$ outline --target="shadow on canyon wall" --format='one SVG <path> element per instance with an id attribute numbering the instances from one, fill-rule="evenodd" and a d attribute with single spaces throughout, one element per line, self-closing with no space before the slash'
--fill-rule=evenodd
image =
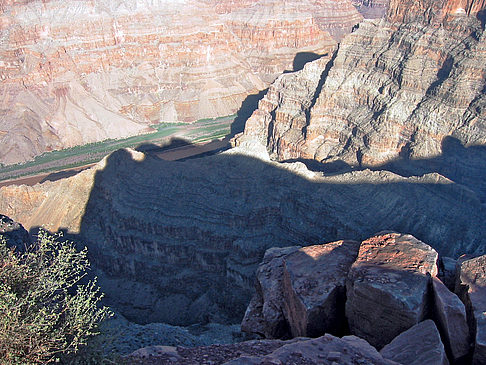
<path id="1" fill-rule="evenodd" d="M 211 321 L 239 323 L 253 292 L 254 273 L 266 249 L 276 246 L 308 245 L 343 239 L 364 239 L 379 231 L 388 230 L 410 233 L 437 249 L 441 255 L 456 256 L 463 253 L 486 253 L 485 209 L 474 192 L 461 186 L 442 182 L 436 178 L 407 180 L 397 178 L 391 179 L 381 172 L 364 171 L 330 177 L 317 181 L 288 169 L 240 154 L 228 153 L 182 161 L 165 161 L 153 153 L 140 158 L 123 149 L 109 155 L 105 169 L 98 171 L 82 220 L 80 234 L 69 238 L 86 244 L 89 248 L 95 274 L 99 275 L 102 288 L 107 294 L 107 301 L 130 319 L 139 323 L 160 322 L 182 325 Z M 402 161 L 397 165 L 405 171 L 450 171 L 456 174 L 472 165 L 473 174 L 464 180 L 471 185 L 484 178 L 484 147 L 461 148 L 452 141 L 445 141 L 444 156 L 422 161 Z M 175 140 L 172 145 L 178 148 L 185 142 Z"/>
<path id="2" fill-rule="evenodd" d="M 438 173 L 455 182 L 464 186 L 473 191 L 480 199 L 482 203 L 486 203 L 486 171 L 484 163 L 486 160 L 486 146 L 479 145 L 467 147 L 463 146 L 458 139 L 451 136 L 446 136 L 442 142 L 442 154 L 436 157 L 423 159 L 409 159 L 408 154 L 404 154 L 399 158 L 378 166 L 371 166 L 363 165 L 359 167 L 351 166 L 343 161 L 339 160 L 328 162 L 319 162 L 315 160 L 307 159 L 295 159 L 285 161 L 287 162 L 303 162 L 311 171 L 320 172 L 330 176 L 337 175 L 353 171 L 361 171 L 365 169 L 370 169 L 376 171 L 386 170 L 400 175 L 405 177 L 418 176 L 430 173 Z"/>

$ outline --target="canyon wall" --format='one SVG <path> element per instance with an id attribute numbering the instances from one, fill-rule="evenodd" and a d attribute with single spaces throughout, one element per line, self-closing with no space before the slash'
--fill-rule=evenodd
<path id="1" fill-rule="evenodd" d="M 119 138 L 151 131 L 150 126 L 161 122 L 190 121 L 234 114 L 247 96 L 266 88 L 283 70 L 291 70 L 297 53 L 323 54 L 331 51 L 340 37 L 363 18 L 347 0 L 295 1 L 254 0 L 250 1 L 222 1 L 166 0 L 110 1 L 98 0 L 36 1 L 3 1 L 0 10 L 0 78 L 2 93 L 0 113 L 0 163 L 8 164 L 26 161 L 43 152 L 110 138 Z"/>
<path id="2" fill-rule="evenodd" d="M 486 35 L 476 13 L 480 4 L 473 2 L 469 8 L 471 15 L 461 13 L 455 14 L 439 25 L 421 21 L 393 24 L 383 20 L 369 20 L 362 22 L 357 30 L 345 38 L 332 58 L 319 60 L 307 65 L 305 69 L 296 74 L 284 75 L 277 79 L 246 124 L 244 133 L 235 139 L 236 146 L 252 139 L 266 146 L 273 159 L 283 161 L 296 159 L 321 162 L 323 167 L 342 164 L 352 168 L 372 167 L 377 169 L 394 165 L 393 171 L 410 175 L 432 170 L 439 171 L 455 181 L 471 180 L 467 184 L 485 200 L 486 196 L 480 169 L 481 159 L 469 155 L 467 167 L 459 165 L 453 160 L 466 158 L 460 151 L 471 148 L 481 151 L 486 141 Z M 434 166 L 427 166 L 420 161 L 432 158 L 436 162 Z M 415 169 L 405 171 L 397 165 L 415 165 Z M 389 14 L 395 14 L 391 1 Z"/>
<path id="3" fill-rule="evenodd" d="M 430 244 L 442 255 L 457 256 L 463 253 L 483 253 L 486 249 L 485 208 L 471 190 L 436 173 L 427 174 L 421 177 L 403 177 L 390 172 L 365 170 L 327 176 L 307 170 L 302 163 L 283 164 L 240 154 L 239 147 L 225 154 L 179 162 L 165 161 L 130 150 L 121 150 L 110 155 L 97 166 L 66 179 L 30 186 L 8 186 L 0 188 L 0 211 L 30 230 L 42 225 L 53 231 L 63 229 L 75 240 L 88 247 L 94 268 L 109 302 L 130 319 L 141 322 L 159 321 L 180 324 L 210 321 L 239 321 L 252 294 L 255 270 L 265 251 L 270 247 L 314 244 L 344 238 L 363 239 L 381 230 L 393 230 L 411 233 Z"/>

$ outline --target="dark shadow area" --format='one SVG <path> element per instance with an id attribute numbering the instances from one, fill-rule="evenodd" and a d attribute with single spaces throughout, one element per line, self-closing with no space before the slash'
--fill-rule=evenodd
<path id="1" fill-rule="evenodd" d="M 482 203 L 486 203 L 486 146 L 476 146 L 464 147 L 456 137 L 448 136 L 442 140 L 442 154 L 436 157 L 421 159 L 409 159 L 410 152 L 406 147 L 402 152 L 398 158 L 382 165 L 374 166 L 365 165 L 359 166 L 352 166 L 341 160 L 336 160 L 329 162 L 320 162 L 310 159 L 295 159 L 283 161 L 284 162 L 301 162 L 305 164 L 309 170 L 316 172 L 321 172 L 328 176 L 332 176 L 354 171 L 360 171 L 366 169 L 370 169 L 374 171 L 386 170 L 405 177 L 418 176 L 431 173 L 437 173 L 465 187 L 476 194 Z"/>
<path id="2" fill-rule="evenodd" d="M 307 63 L 314 61 L 326 55 L 321 55 L 311 52 L 300 52 L 295 55 L 293 62 L 293 72 L 302 70 Z"/>
<path id="3" fill-rule="evenodd" d="M 98 171 L 82 219 L 79 235 L 69 237 L 88 245 L 94 270 L 107 297 L 107 303 L 118 309 L 129 319 L 140 323 L 163 322 L 180 325 L 209 322 L 236 323 L 240 321 L 253 292 L 254 273 L 266 249 L 277 246 L 307 245 L 345 239 L 362 240 L 381 230 L 392 230 L 411 234 L 434 247 L 443 255 L 454 256 L 464 253 L 484 253 L 486 249 L 485 208 L 461 186 L 419 180 L 384 182 L 379 175 L 364 170 L 357 178 L 344 175 L 342 180 L 310 180 L 280 166 L 242 155 L 222 154 L 184 161 L 166 161 L 151 152 L 158 151 L 150 145 L 143 149 L 149 152 L 145 159 L 137 161 L 124 149 L 109 155 L 105 169 Z M 484 147 L 464 149 L 448 139 L 444 146 L 444 156 L 418 162 L 403 160 L 398 166 L 405 171 L 430 168 L 442 159 L 449 161 L 449 155 L 462 156 L 453 164 L 459 166 L 470 153 L 471 164 L 482 159 Z M 338 175 L 340 171 L 349 171 L 350 167 L 344 164 L 334 163 L 323 166 L 326 172 Z M 180 141 L 173 141 L 174 149 L 197 147 Z M 474 170 L 481 171 L 482 161 Z"/>
<path id="4" fill-rule="evenodd" d="M 83 171 L 90 167 L 78 167 L 80 168 L 75 168 L 52 173 L 42 179 L 40 182 L 41 183 L 48 181 L 55 181 L 73 176 L 77 174 L 82 171 Z"/>
<path id="5" fill-rule="evenodd" d="M 237 113 L 237 115 L 234 121 L 231 126 L 231 131 L 229 137 L 229 139 L 233 138 L 235 135 L 244 131 L 245 125 L 247 120 L 253 113 L 258 107 L 259 101 L 264 97 L 268 90 L 268 88 L 259 92 L 260 93 L 250 95 L 246 97 Z"/>
<path id="6" fill-rule="evenodd" d="M 477 13 L 477 19 L 481 22 L 481 26 L 484 32 L 485 29 L 486 21 L 486 10 L 482 10 Z"/>

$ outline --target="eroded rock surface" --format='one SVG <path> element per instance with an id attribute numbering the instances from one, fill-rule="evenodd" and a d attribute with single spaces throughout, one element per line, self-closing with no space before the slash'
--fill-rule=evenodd
<path id="1" fill-rule="evenodd" d="M 363 18 L 348 0 L 295 1 L 251 0 L 246 1 L 144 0 L 84 1 L 3 1 L 0 7 L 0 77 L 3 95 L 0 116 L 0 162 L 6 164 L 23 162 L 47 151 L 113 138 L 119 138 L 150 131 L 150 126 L 162 122 L 189 121 L 234 114 L 246 97 L 266 88 L 283 70 L 293 70 L 294 62 L 303 63 L 313 56 L 331 51 L 339 38 Z"/>
<path id="2" fill-rule="evenodd" d="M 17 250 L 24 250 L 28 246 L 30 242 L 30 238 L 29 234 L 22 225 L 14 221 L 8 217 L 4 215 L 0 214 L 0 235 L 6 242 L 7 246 L 12 247 L 16 247 Z"/>
<path id="3" fill-rule="evenodd" d="M 477 365 L 486 363 L 486 255 L 467 260 L 461 263 L 459 267 L 458 278 L 456 290 L 461 297 L 466 306 L 469 322 L 469 326 L 471 330 L 471 336 L 474 340 L 474 345 L 473 364 Z"/>
<path id="4" fill-rule="evenodd" d="M 465 307 L 457 295 L 453 293 L 437 278 L 433 278 L 432 282 L 434 301 L 434 315 L 446 347 L 455 362 L 456 361 L 467 356 L 470 352 L 469 329 L 467 320 Z"/>
<path id="5" fill-rule="evenodd" d="M 449 363 L 437 328 L 432 320 L 427 320 L 415 325 L 406 331 L 397 336 L 393 341 L 384 347 L 380 352 L 383 357 L 401 364 L 414 365 L 421 365 L 425 364 L 436 365 L 448 365 Z"/>
<path id="6" fill-rule="evenodd" d="M 437 274 L 437 252 L 429 246 L 418 240 L 414 236 L 395 233 L 383 233 L 362 242 L 356 262 L 352 266 L 348 276 L 347 290 L 346 313 L 351 333 L 363 338 L 377 348 L 381 348 L 402 332 L 425 319 L 427 312 L 430 278 Z"/>
<path id="7" fill-rule="evenodd" d="M 484 1 L 466 2 L 427 1 L 415 2 L 393 1 L 389 8 L 388 21 L 382 19 L 362 22 L 357 30 L 344 38 L 330 63 L 316 62 L 311 85 L 317 85 L 313 97 L 308 72 L 292 75 L 284 75 L 273 84 L 250 119 L 242 136 L 235 137 L 235 145 L 252 137 L 257 129 L 260 141 L 265 145 L 272 158 L 281 161 L 296 159 L 321 162 L 323 170 L 340 165 L 355 168 L 367 166 L 390 169 L 407 176 L 418 175 L 433 170 L 471 188 L 486 202 L 483 174 L 479 168 L 482 160 L 464 156 L 464 148 L 486 144 L 485 51 L 486 39 L 478 13 L 484 12 Z M 452 161 L 465 158 L 464 168 Z M 424 19 L 438 15 L 438 24 Z M 434 162 L 421 160 L 435 158 Z"/>
<path id="8" fill-rule="evenodd" d="M 273 248 L 267 251 L 257 271 L 257 292 L 250 303 L 242 323 L 242 331 L 261 334 L 269 338 L 309 336 L 315 337 L 327 333 L 339 334 L 343 332 L 346 325 L 344 315 L 345 291 L 345 282 L 348 271 L 358 254 L 359 243 L 354 241 L 340 241 L 321 245 L 317 245 L 300 248 L 296 247 L 279 249 Z"/>
<path id="9" fill-rule="evenodd" d="M 384 229 L 408 232 L 422 239 L 444 255 L 453 256 L 465 252 L 480 254 L 486 248 L 485 215 L 484 210 L 471 192 L 436 174 L 406 178 L 391 173 L 365 170 L 327 176 L 307 170 L 302 163 L 280 164 L 241 154 L 242 150 L 236 149 L 230 153 L 180 162 L 165 161 L 130 150 L 118 150 L 96 166 L 66 179 L 46 182 L 35 186 L 7 186 L 0 188 L 0 211 L 28 229 L 43 225 L 50 230 L 64 229 L 75 239 L 88 246 L 93 266 L 99 270 L 100 282 L 109 299 L 128 319 L 143 322 L 166 322 L 179 325 L 232 318 L 233 324 L 240 321 L 253 293 L 255 271 L 267 248 L 331 242 L 347 237 L 362 240 Z M 174 285 L 174 282 L 191 283 L 187 285 Z"/>
<path id="10" fill-rule="evenodd" d="M 126 358 L 132 364 L 145 364 L 158 365 L 176 363 L 181 365 L 190 364 L 202 364 L 251 365 L 277 364 L 324 365 L 340 364 L 345 365 L 359 364 L 366 365 L 397 365 L 397 363 L 385 359 L 371 346 L 365 341 L 353 336 L 344 337 L 340 339 L 330 335 L 326 335 L 315 339 L 301 338 L 289 341 L 267 340 L 245 342 L 231 345 L 215 345 L 206 347 L 192 348 L 170 347 L 162 346 L 146 349 L 141 349 Z"/>

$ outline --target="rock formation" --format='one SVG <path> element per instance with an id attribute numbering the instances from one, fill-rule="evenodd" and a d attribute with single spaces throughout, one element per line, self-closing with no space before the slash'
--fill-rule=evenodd
<path id="1" fill-rule="evenodd" d="M 430 364 L 431 365 L 449 365 L 449 363 L 437 328 L 432 320 L 427 320 L 417 324 L 399 335 L 390 343 L 383 348 L 380 352 L 383 357 L 401 364 L 414 365 Z"/>
<path id="2" fill-rule="evenodd" d="M 397 363 L 410 365 L 431 364 L 443 365 L 452 364 L 482 364 L 484 360 L 484 287 L 484 262 L 486 255 L 466 260 L 460 264 L 461 272 L 457 288 L 463 302 L 435 277 L 437 270 L 437 253 L 429 246 L 409 235 L 391 232 L 378 234 L 362 242 L 355 261 L 350 267 L 347 259 L 345 265 L 339 262 L 326 269 L 331 259 L 327 257 L 319 263 L 313 263 L 308 270 L 295 270 L 294 256 L 302 257 L 302 249 L 295 247 L 269 249 L 257 272 L 256 293 L 250 303 L 242 323 L 242 331 L 264 335 L 268 338 L 288 336 L 284 331 L 261 331 L 277 323 L 282 328 L 295 328 L 296 317 L 289 316 L 288 308 L 295 308 L 295 296 L 288 295 L 289 287 L 288 277 L 297 278 L 292 284 L 295 289 L 298 283 L 314 282 L 309 292 L 316 294 L 328 291 L 330 283 L 339 283 L 346 278 L 347 297 L 342 298 L 345 302 L 346 312 L 340 323 L 331 323 L 321 320 L 313 324 L 325 323 L 329 332 L 336 331 L 343 321 L 348 321 L 349 327 L 343 334 L 350 333 L 363 341 L 377 347 L 383 357 Z M 307 253 L 323 252 L 332 253 L 336 248 L 336 243 L 304 247 Z M 326 313 L 334 313 L 342 307 L 343 302 L 327 303 Z M 312 296 L 315 306 L 326 301 L 326 297 Z M 323 268 L 327 270 L 321 275 L 328 279 L 318 282 L 315 278 Z M 302 333 L 289 331 L 293 337 Z M 351 247 L 357 248 L 350 240 Z M 465 304 L 468 309 L 466 318 Z"/>
<path id="3" fill-rule="evenodd" d="M 359 243 L 354 241 L 340 241 L 323 245 L 300 248 L 296 247 L 268 250 L 257 271 L 257 291 L 248 308 L 242 323 L 242 330 L 249 332 L 258 333 L 270 338 L 281 338 L 289 335 L 293 337 L 308 336 L 316 337 L 325 333 L 341 333 L 346 325 L 344 319 L 345 287 L 345 277 L 358 252 Z"/>
<path id="4" fill-rule="evenodd" d="M 437 252 L 427 245 L 412 236 L 393 233 L 383 233 L 362 242 L 357 259 L 352 266 L 348 276 L 347 290 L 346 313 L 349 323 L 351 333 L 365 339 L 377 348 L 381 348 L 402 332 L 427 318 L 430 277 L 437 275 Z"/>
<path id="5" fill-rule="evenodd" d="M 459 269 L 456 286 L 456 291 L 461 297 L 466 306 L 468 316 L 470 332 L 471 336 L 474 340 L 474 346 L 473 365 L 485 364 L 486 360 L 486 255 L 466 260 L 459 264 Z"/>
<path id="6" fill-rule="evenodd" d="M 467 320 L 465 307 L 457 295 L 453 293 L 437 278 L 433 278 L 432 282 L 434 295 L 434 313 L 443 340 L 447 350 L 454 361 L 459 361 L 468 355 L 470 351 L 469 344 L 470 344 L 469 331 Z"/>
<path id="7" fill-rule="evenodd" d="M 92 168 L 68 178 L 31 186 L 7 186 L 0 188 L 0 211 L 30 229 L 41 225 L 52 231 L 63 229 L 75 239 L 88 246 L 93 264 L 100 272 L 100 281 L 108 298 L 129 319 L 145 323 L 159 321 L 179 325 L 211 320 L 241 320 L 253 289 L 254 273 L 266 249 L 276 246 L 282 247 L 334 241 L 344 238 L 363 239 L 383 229 L 409 232 L 433 246 L 441 255 L 456 256 L 464 252 L 482 254 L 486 249 L 485 214 L 484 209 L 471 191 L 436 174 L 406 178 L 389 172 L 365 170 L 327 176 L 307 170 L 302 163 L 281 164 L 241 154 L 241 148 L 223 154 L 180 162 L 165 161 L 130 150 L 117 151 Z M 174 281 L 192 284 L 185 286 L 174 286 Z"/>
<path id="8" fill-rule="evenodd" d="M 292 62 L 297 54 L 322 54 L 331 51 L 340 37 L 350 31 L 362 18 L 348 0 L 293 1 L 251 0 L 246 1 L 144 0 L 136 1 L 37 0 L 33 1 L 3 1 L 0 8 L 0 76 L 3 97 L 0 115 L 0 163 L 8 164 L 26 161 L 43 152 L 106 139 L 124 137 L 150 131 L 150 126 L 161 122 L 186 121 L 234 114 L 247 96 L 266 88 L 282 70 L 292 70 Z"/>
<path id="9" fill-rule="evenodd" d="M 366 365 L 399 365 L 394 362 L 383 358 L 376 350 L 365 341 L 354 336 L 348 336 L 340 339 L 330 335 L 326 335 L 315 339 L 301 338 L 289 341 L 268 340 L 252 341 L 229 345 L 214 345 L 206 347 L 189 348 L 161 346 L 138 350 L 125 359 L 131 364 L 143 364 L 158 365 L 174 363 L 182 365 L 199 364 L 250 365 L 281 364 L 330 365 L 336 364 L 345 365 L 361 364 Z"/>
<path id="10" fill-rule="evenodd" d="M 12 247 L 16 247 L 17 250 L 24 250 L 30 242 L 30 237 L 28 233 L 21 224 L 12 220 L 8 217 L 0 214 L 0 235 L 6 242 L 7 246 Z"/>
<path id="11" fill-rule="evenodd" d="M 240 145 L 249 140 L 261 141 L 273 158 L 280 161 L 299 159 L 322 162 L 323 166 L 337 164 L 361 167 L 387 168 L 408 175 L 419 175 L 433 168 L 461 184 L 471 178 L 475 182 L 469 184 L 486 200 L 481 176 L 477 169 L 480 160 L 467 162 L 467 167 L 452 171 L 453 160 L 462 159 L 461 148 L 486 144 L 485 48 L 486 38 L 480 18 L 485 6 L 484 2 L 391 1 L 386 21 L 382 19 L 362 21 L 357 30 L 343 39 L 332 59 L 315 61 L 299 73 L 281 75 L 271 87 L 248 122 L 242 135 L 236 137 L 235 144 Z M 437 158 L 434 165 L 425 166 L 421 159 Z M 404 169 L 403 164 L 414 165 L 413 169 Z M 465 8 L 464 13 L 456 10 L 461 6 Z"/>

